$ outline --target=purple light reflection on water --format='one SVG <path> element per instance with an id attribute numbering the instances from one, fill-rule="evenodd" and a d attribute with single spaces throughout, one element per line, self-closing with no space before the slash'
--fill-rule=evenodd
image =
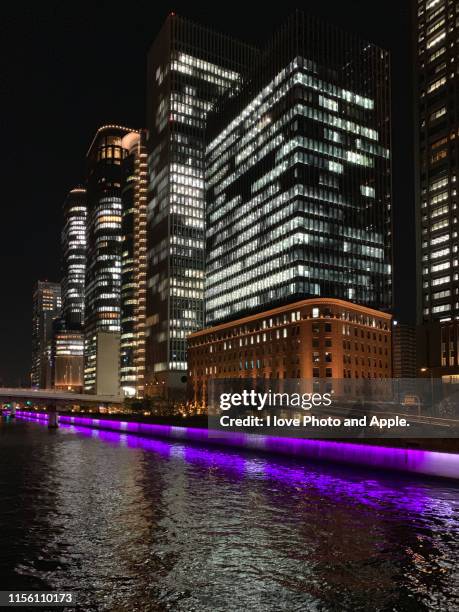
<path id="1" fill-rule="evenodd" d="M 76 417 L 63 415 L 59 417 L 60 424 L 70 424 L 113 431 L 124 432 L 140 435 L 157 437 L 172 440 L 194 442 L 254 450 L 324 461 L 328 461 L 429 475 L 459 479 L 459 454 L 446 453 L 409 449 L 330 441 L 266 436 L 229 432 L 216 432 L 201 428 L 180 427 L 165 425 L 96 419 L 88 417 Z M 47 414 L 16 411 L 17 416 L 35 417 L 40 420 L 47 420 Z"/>
<path id="2" fill-rule="evenodd" d="M 111 431 L 97 430 L 93 430 L 89 431 L 87 427 L 63 424 L 62 428 L 68 428 L 72 433 L 76 433 L 88 436 L 96 437 L 105 442 L 133 449 L 139 449 L 157 453 L 163 457 L 184 459 L 187 463 L 200 463 L 206 465 L 206 467 L 215 466 L 231 472 L 241 478 L 245 477 L 247 460 L 246 458 L 236 454 L 227 454 L 219 453 L 217 450 L 203 449 L 173 440 L 169 441 L 164 441 L 152 438 L 147 438 L 127 433 L 116 433 Z"/>
<path id="3" fill-rule="evenodd" d="M 409 484 L 405 482 L 399 488 L 399 493 L 394 495 L 395 481 L 378 478 L 363 478 L 359 475 L 350 474 L 343 477 L 332 472 L 298 466 L 297 464 L 283 464 L 281 459 L 268 458 L 261 456 L 242 456 L 237 454 L 234 449 L 225 450 L 195 447 L 176 441 L 165 441 L 118 432 L 96 429 L 64 423 L 61 429 L 87 437 L 98 439 L 105 443 L 130 449 L 156 453 L 165 458 L 182 460 L 190 464 L 202 466 L 208 472 L 217 470 L 238 480 L 249 478 L 282 483 L 297 490 L 314 491 L 321 495 L 346 504 L 359 504 L 376 511 L 385 503 L 395 507 L 401 512 L 419 514 L 432 511 L 437 500 L 429 495 L 429 490 L 419 484 Z M 43 423 L 45 419 L 32 417 L 21 416 L 24 420 Z M 442 516 L 447 509 L 442 508 Z"/>

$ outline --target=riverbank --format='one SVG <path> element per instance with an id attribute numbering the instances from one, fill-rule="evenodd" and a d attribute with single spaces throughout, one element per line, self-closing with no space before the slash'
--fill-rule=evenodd
<path id="1" fill-rule="evenodd" d="M 60 416 L 75 416 L 98 419 L 162 425 L 169 425 L 177 427 L 196 428 L 208 429 L 208 415 L 179 416 L 141 415 L 143 414 L 123 413 L 109 414 L 105 413 L 73 412 L 59 411 Z M 354 439 L 348 438 L 333 440 L 339 442 L 351 442 L 357 444 L 366 444 L 374 446 L 384 446 L 451 453 L 455 453 L 459 454 L 459 438 L 405 438 L 401 439 L 397 438 L 356 438 Z"/>
<path id="2" fill-rule="evenodd" d="M 310 460 L 335 462 L 379 469 L 398 471 L 459 480 L 459 453 L 391 446 L 387 445 L 388 439 L 378 445 L 361 440 L 357 441 L 317 440 L 258 435 L 211 430 L 183 423 L 185 419 L 181 419 L 181 425 L 146 422 L 142 420 L 120 419 L 120 415 L 77 416 L 70 414 L 60 414 L 60 422 L 64 425 L 93 428 L 125 434 L 129 434 L 209 445 L 234 448 L 266 453 L 300 457 Z M 49 416 L 45 413 L 26 411 L 17 411 L 16 416 L 46 422 Z"/>

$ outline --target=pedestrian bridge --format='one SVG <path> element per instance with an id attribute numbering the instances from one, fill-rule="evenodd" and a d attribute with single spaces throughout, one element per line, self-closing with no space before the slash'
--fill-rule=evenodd
<path id="1" fill-rule="evenodd" d="M 9 403 L 46 406 L 52 406 L 58 408 L 62 408 L 75 405 L 84 406 L 100 406 L 121 405 L 125 399 L 121 396 L 99 395 L 70 393 L 46 389 L 6 388 L 0 387 L 0 404 Z"/>

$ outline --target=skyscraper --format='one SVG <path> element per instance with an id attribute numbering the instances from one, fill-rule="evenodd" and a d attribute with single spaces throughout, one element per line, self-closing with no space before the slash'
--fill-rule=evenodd
<path id="1" fill-rule="evenodd" d="M 239 93 L 221 101 L 208 119 L 208 142 L 206 152 L 207 219 L 206 322 L 211 325 L 274 306 L 310 297 L 339 298 L 385 311 L 391 308 L 391 187 L 390 164 L 390 69 L 388 52 L 323 22 L 296 12 L 274 38 L 252 75 Z"/>
<path id="2" fill-rule="evenodd" d="M 123 137 L 122 144 L 127 153 L 122 165 L 122 234 L 123 238 L 122 247 L 121 321 L 120 370 L 120 386 L 125 395 L 142 397 L 144 392 L 145 358 L 146 279 L 147 246 L 146 241 L 146 219 L 148 175 L 146 140 L 146 130 L 131 132 Z"/>
<path id="3" fill-rule="evenodd" d="M 61 288 L 60 284 L 39 280 L 33 294 L 33 316 L 32 339 L 32 359 L 31 384 L 33 387 L 46 388 L 51 386 L 51 346 L 53 335 L 53 322 L 61 313 Z"/>
<path id="4" fill-rule="evenodd" d="M 417 378 L 416 363 L 416 326 L 393 321 L 392 332 L 392 361 L 393 369 L 392 374 L 394 378 Z"/>
<path id="5" fill-rule="evenodd" d="M 63 316 L 68 327 L 81 328 L 84 320 L 84 300 L 86 257 L 86 189 L 77 186 L 69 192 L 64 203 L 63 212 L 62 249 L 63 267 L 62 290 Z"/>
<path id="6" fill-rule="evenodd" d="M 204 324 L 204 146 L 204 138 L 207 114 L 218 97 L 237 84 L 257 53 L 250 47 L 170 13 L 150 51 L 148 61 L 147 106 L 148 112 L 150 185 L 147 218 L 149 247 L 146 336 L 147 365 L 146 378 L 146 394 L 151 395 L 166 391 L 171 393 L 185 387 L 187 366 L 186 359 L 186 336 Z"/>
<path id="7" fill-rule="evenodd" d="M 436 373 L 448 374 L 453 370 L 459 371 L 459 258 L 457 195 L 457 185 L 459 157 L 459 84 L 457 58 L 457 42 L 459 31 L 459 12 L 456 4 L 445 0 L 419 0 L 417 4 L 417 72 L 418 128 L 417 132 L 418 176 L 419 264 L 421 296 L 419 318 L 430 336 L 428 363 L 421 363 L 429 376 L 433 374 L 432 368 L 437 368 Z"/>
<path id="8" fill-rule="evenodd" d="M 122 213 L 121 188 L 122 177 L 121 166 L 125 153 L 121 143 L 123 137 L 133 130 L 117 125 L 106 125 L 98 129 L 87 154 L 88 169 L 87 186 L 87 257 L 85 303 L 85 366 L 84 379 L 86 392 L 102 394 L 117 394 L 119 385 L 119 353 L 121 277 Z"/>
<path id="9" fill-rule="evenodd" d="M 75 326 L 69 327 L 64 318 L 58 318 L 53 321 L 53 335 L 51 343 L 51 385 L 54 389 L 67 392 L 71 391 L 81 393 L 83 389 L 84 351 L 84 337 L 81 329 L 76 329 Z"/>

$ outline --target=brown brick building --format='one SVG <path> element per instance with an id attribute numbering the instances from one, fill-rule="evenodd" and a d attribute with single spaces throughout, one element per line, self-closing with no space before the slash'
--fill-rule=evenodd
<path id="1" fill-rule="evenodd" d="M 207 381 L 211 378 L 237 378 L 241 377 L 281 379 L 290 378 L 391 378 L 391 315 L 373 309 L 337 299 L 315 298 L 308 299 L 198 331 L 188 337 L 189 394 L 190 400 L 201 402 L 206 398 Z"/>

